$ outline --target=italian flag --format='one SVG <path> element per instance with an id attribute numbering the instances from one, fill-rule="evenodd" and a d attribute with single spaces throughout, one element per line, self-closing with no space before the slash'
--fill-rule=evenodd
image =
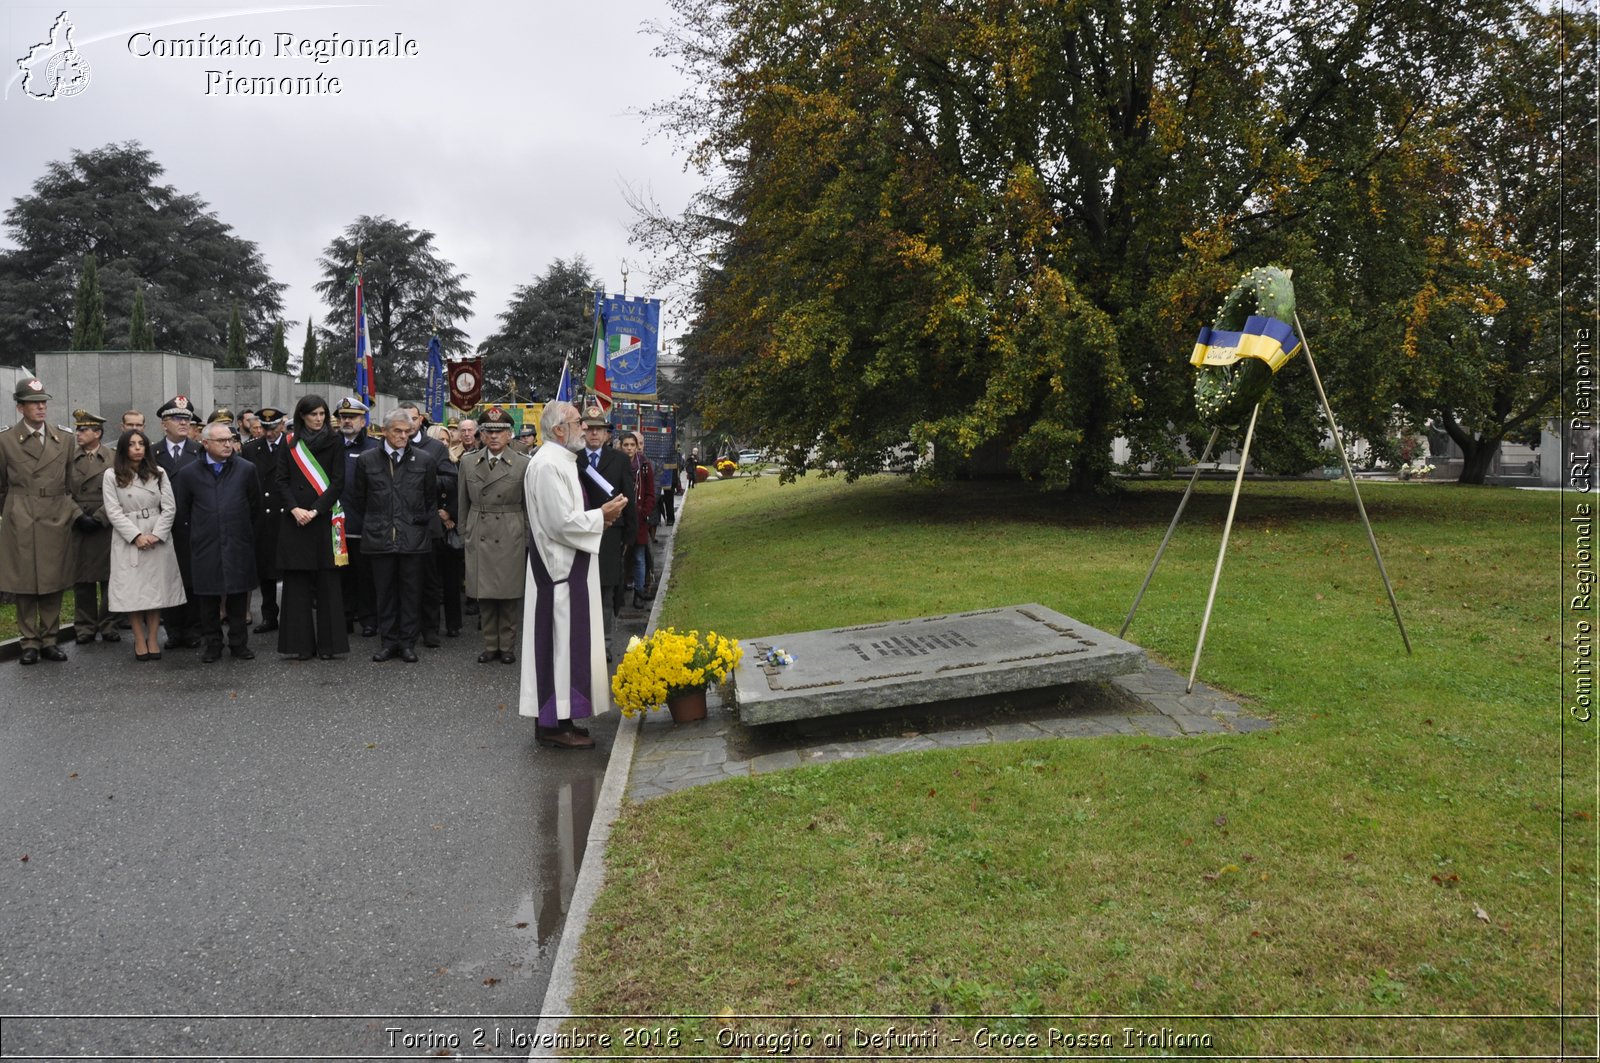
<path id="1" fill-rule="evenodd" d="M 642 341 L 640 337 L 626 334 L 619 334 L 608 338 L 609 354 L 613 355 L 633 353 L 641 347 Z"/>
<path id="2" fill-rule="evenodd" d="M 585 386 L 591 395 L 598 399 L 603 410 L 609 410 L 612 404 L 611 389 L 609 378 L 609 353 L 604 334 L 604 319 L 598 308 L 595 317 L 596 328 L 593 354 L 587 366 L 584 379 Z"/>

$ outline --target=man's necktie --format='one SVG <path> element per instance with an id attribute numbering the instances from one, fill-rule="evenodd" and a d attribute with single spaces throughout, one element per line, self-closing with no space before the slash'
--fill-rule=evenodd
<path id="1" fill-rule="evenodd" d="M 214 474 L 218 479 L 222 475 L 224 466 L 221 464 L 212 464 Z"/>
<path id="2" fill-rule="evenodd" d="M 598 470 L 598 462 L 599 456 L 598 452 L 591 452 L 589 455 L 589 462 L 592 469 Z"/>

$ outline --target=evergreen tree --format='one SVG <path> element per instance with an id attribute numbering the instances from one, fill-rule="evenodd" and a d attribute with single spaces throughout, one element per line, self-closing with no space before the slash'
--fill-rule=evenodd
<path id="1" fill-rule="evenodd" d="M 346 387 L 353 383 L 355 339 L 353 282 L 358 251 L 364 256 L 364 295 L 376 380 L 381 388 L 394 394 L 421 394 L 426 382 L 426 350 L 435 331 L 446 355 L 469 353 L 471 348 L 459 323 L 467 318 L 474 293 L 464 287 L 465 275 L 440 256 L 433 243 L 434 234 L 385 217 L 361 216 L 330 242 L 319 262 L 323 278 L 313 286 L 331 312 L 327 320 L 339 324 L 323 329 L 321 346 L 331 354 L 325 366 L 332 381 Z"/>
<path id="2" fill-rule="evenodd" d="M 244 330 L 237 303 L 234 303 L 228 329 L 226 356 L 223 367 L 237 369 L 248 368 L 248 360 L 244 338 Z"/>
<path id="3" fill-rule="evenodd" d="M 284 325 L 281 320 L 275 324 L 272 341 L 272 351 L 270 367 L 273 372 L 286 374 L 288 370 L 289 353 L 286 346 Z"/>
<path id="4" fill-rule="evenodd" d="M 600 283 L 581 253 L 568 262 L 558 258 L 541 275 L 516 289 L 506 310 L 498 314 L 503 326 L 477 347 L 485 365 L 484 398 L 511 401 L 513 383 L 520 397 L 552 397 L 558 383 L 563 360 L 569 358 L 574 378 L 581 377 L 593 338 L 593 319 L 584 315 L 585 308 L 592 305 L 593 291 Z"/>
<path id="5" fill-rule="evenodd" d="M 85 256 L 74 306 L 74 321 L 71 349 L 83 351 L 98 351 L 104 349 L 105 320 L 103 298 L 99 283 L 96 257 L 92 253 Z"/>
<path id="6" fill-rule="evenodd" d="M 143 286 L 136 290 L 130 324 L 129 351 L 153 351 L 155 347 L 152 326 L 148 323 Z"/>
<path id="7" fill-rule="evenodd" d="M 300 373 L 300 380 L 304 382 L 316 380 L 322 375 L 319 363 L 319 352 L 313 329 L 313 320 L 308 317 L 306 336 L 303 348 L 302 363 Z"/>
<path id="8" fill-rule="evenodd" d="M 147 286 L 147 314 L 161 319 L 161 342 L 164 348 L 220 362 L 224 356 L 230 302 L 237 299 L 248 344 L 265 344 L 273 321 L 281 315 L 281 284 L 273 281 L 254 243 L 240 237 L 199 197 L 160 183 L 162 166 L 138 143 L 118 143 L 94 150 L 71 152 L 69 158 L 48 164 L 27 195 L 18 196 L 3 213 L 8 247 L 0 250 L 0 348 L 25 364 L 33 352 L 64 349 L 72 339 L 75 320 L 74 292 L 84 255 L 97 257 L 98 281 L 106 300 L 107 336 L 130 336 L 129 312 L 138 289 Z"/>

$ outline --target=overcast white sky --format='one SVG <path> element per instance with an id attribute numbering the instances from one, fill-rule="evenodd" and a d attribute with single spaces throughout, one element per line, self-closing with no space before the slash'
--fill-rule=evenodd
<path id="1" fill-rule="evenodd" d="M 653 135 L 641 113 L 684 85 L 669 60 L 650 55 L 659 40 L 644 25 L 670 16 L 663 0 L 614 0 L 590 5 L 502 0 L 436 0 L 432 3 L 308 4 L 69 4 L 74 44 L 90 65 L 91 83 L 79 95 L 40 102 L 23 94 L 15 61 L 46 38 L 64 6 L 7 0 L 0 12 L 6 97 L 0 104 L 0 208 L 27 193 L 49 162 L 114 141 L 137 139 L 165 166 L 164 182 L 205 199 L 220 219 L 258 246 L 275 278 L 286 284 L 284 315 L 300 322 L 327 313 L 310 286 L 319 278 L 316 261 L 329 240 L 361 214 L 385 215 L 436 233 L 436 250 L 462 272 L 475 296 L 467 333 L 474 346 L 493 332 L 514 288 L 531 280 L 555 259 L 582 254 L 612 291 L 620 291 L 622 261 L 629 261 L 629 295 L 643 294 L 651 252 L 628 245 L 625 186 L 648 189 L 666 209 L 680 209 L 699 184 L 667 139 Z M 408 37 L 416 42 L 415 58 L 274 58 L 280 32 L 296 39 Z M 338 77 L 341 93 L 294 97 L 207 94 L 209 69 L 250 77 Z M 154 50 L 149 41 L 201 36 L 260 40 L 262 56 L 188 58 L 133 54 Z M 669 301 L 662 322 L 669 336 L 683 329 Z"/>

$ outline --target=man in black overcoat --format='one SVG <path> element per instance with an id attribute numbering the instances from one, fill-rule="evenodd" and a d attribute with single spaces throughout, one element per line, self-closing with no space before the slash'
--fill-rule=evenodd
<path id="1" fill-rule="evenodd" d="M 410 664 L 418 660 L 413 648 L 419 633 L 420 586 L 424 559 L 432 556 L 432 548 L 428 530 L 429 520 L 437 510 L 438 486 L 436 463 L 431 455 L 410 444 L 413 427 L 410 413 L 401 407 L 384 417 L 384 442 L 356 459 L 352 506 L 363 514 L 363 552 L 371 564 L 382 648 L 372 656 L 378 663 L 397 657 Z"/>
<path id="2" fill-rule="evenodd" d="M 177 474 L 184 468 L 203 459 L 204 449 L 189 438 L 190 425 L 195 418 L 193 407 L 186 395 L 178 394 L 162 405 L 157 412 L 165 438 L 151 441 L 155 460 L 166 472 L 170 483 L 175 485 Z M 201 642 L 199 615 L 195 607 L 193 587 L 187 552 L 177 551 L 181 577 L 187 600 L 184 604 L 162 609 L 162 622 L 167 634 L 166 649 L 173 650 L 185 647 L 198 647 Z M 181 529 L 175 525 L 174 536 L 180 535 Z"/>
<path id="3" fill-rule="evenodd" d="M 429 419 L 414 402 L 402 402 L 399 407 L 408 412 L 412 420 L 413 434 L 408 445 L 434 458 L 439 496 L 433 502 L 429 524 L 430 554 L 423 560 L 419 590 L 419 614 L 423 645 L 432 648 L 440 647 L 439 625 L 443 594 L 442 582 L 438 564 L 437 551 L 446 534 L 442 519 L 438 516 L 438 510 L 446 507 L 447 499 L 453 507 L 458 485 L 456 467 L 449 459 L 449 451 L 445 444 L 427 435 Z"/>
<path id="4" fill-rule="evenodd" d="M 345 466 L 341 502 L 345 512 L 349 564 L 342 569 L 343 598 L 348 628 L 353 631 L 358 624 L 362 637 L 373 637 L 377 632 L 376 608 L 370 562 L 362 551 L 364 522 L 362 511 L 354 503 L 354 483 L 357 458 L 368 451 L 382 446 L 382 441 L 367 432 L 368 407 L 357 398 L 347 397 L 339 402 L 335 410 L 342 441 Z"/>
<path id="5" fill-rule="evenodd" d="M 630 462 L 625 454 L 607 445 L 611 434 L 610 420 L 592 407 L 584 420 L 585 449 L 577 455 L 586 509 L 597 509 L 619 493 L 630 499 L 635 496 Z M 599 566 L 600 596 L 608 662 L 613 659 L 612 642 L 615 614 L 620 608 L 624 566 L 623 557 L 626 546 L 634 541 L 637 531 L 636 506 L 624 507 L 621 518 L 605 529 L 598 560 Z M 592 470 L 611 488 L 610 492 L 585 470 Z"/>
<path id="6" fill-rule="evenodd" d="M 258 633 L 277 631 L 279 621 L 277 550 L 279 525 L 287 503 L 274 491 L 274 473 L 278 460 L 277 451 L 284 447 L 285 413 L 268 405 L 256 412 L 264 432 L 261 436 L 243 443 L 241 455 L 254 465 L 263 491 L 261 516 L 256 528 L 256 563 L 262 606 L 262 616 L 253 630 Z"/>
<path id="7" fill-rule="evenodd" d="M 220 421 L 207 424 L 201 435 L 206 457 L 183 468 L 172 483 L 177 514 L 175 544 L 180 557 L 188 556 L 196 606 L 203 639 L 202 662 L 211 663 L 222 657 L 222 612 L 227 616 L 229 649 L 235 658 L 250 659 L 256 655 L 248 646 L 247 618 L 250 595 L 257 583 L 255 530 L 262 514 L 262 490 L 254 465 L 234 454 L 231 426 Z"/>

